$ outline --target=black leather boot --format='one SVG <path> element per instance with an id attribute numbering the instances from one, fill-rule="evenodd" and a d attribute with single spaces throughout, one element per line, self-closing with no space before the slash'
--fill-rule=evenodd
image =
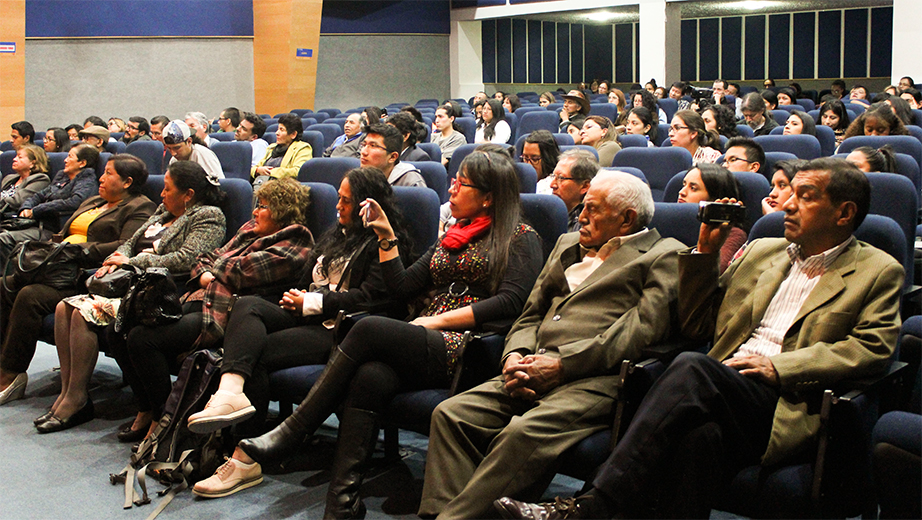
<path id="1" fill-rule="evenodd" d="M 347 388 L 359 364 L 337 347 L 320 376 L 298 408 L 277 427 L 261 436 L 240 441 L 239 446 L 246 454 L 256 461 L 262 463 L 281 461 L 290 456 L 302 443 L 306 435 L 313 434 L 316 430 L 340 404 Z"/>
<path id="2" fill-rule="evenodd" d="M 324 520 L 361 519 L 365 517 L 366 509 L 361 499 L 359 491 L 378 437 L 378 413 L 355 408 L 348 408 L 343 411 L 341 419 L 338 440 L 333 464 L 331 481 L 328 490 L 324 516 Z"/>

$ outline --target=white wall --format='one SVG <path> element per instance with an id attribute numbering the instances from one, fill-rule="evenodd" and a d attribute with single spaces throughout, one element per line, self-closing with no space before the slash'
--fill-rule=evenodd
<path id="1" fill-rule="evenodd" d="M 253 47 L 251 38 L 151 38 L 147 39 L 55 39 L 26 41 L 26 119 L 33 123 L 37 130 L 74 123 L 81 124 L 88 115 L 98 115 L 104 119 L 139 115 L 149 118 L 162 114 L 176 119 L 191 111 L 200 111 L 215 119 L 224 108 L 231 106 L 250 111 L 254 109 Z"/>

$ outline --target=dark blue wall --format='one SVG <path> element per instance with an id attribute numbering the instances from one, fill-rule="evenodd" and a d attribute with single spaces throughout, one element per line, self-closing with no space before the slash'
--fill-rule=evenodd
<path id="1" fill-rule="evenodd" d="M 321 34 L 378 34 L 399 33 L 422 34 L 450 34 L 450 0 L 445 0 L 324 0 L 321 24 Z"/>
<path id="2" fill-rule="evenodd" d="M 157 36 L 253 36 L 253 19 L 252 0 L 26 0 L 26 37 L 134 37 Z"/>

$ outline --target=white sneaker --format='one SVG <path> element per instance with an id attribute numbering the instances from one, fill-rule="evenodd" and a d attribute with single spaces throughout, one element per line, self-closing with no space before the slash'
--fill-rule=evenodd
<path id="1" fill-rule="evenodd" d="M 210 399 L 206 406 L 202 411 L 190 416 L 188 422 L 188 427 L 192 432 L 200 434 L 207 434 L 246 420 L 256 411 L 244 393 L 236 394 L 220 390 L 219 389 Z"/>
<path id="2" fill-rule="evenodd" d="M 2 405 L 12 401 L 21 399 L 23 398 L 28 381 L 28 377 L 25 372 L 17 375 L 11 384 L 4 390 L 0 394 L 0 405 Z"/>
<path id="3" fill-rule="evenodd" d="M 195 495 L 206 498 L 217 498 L 230 495 L 247 488 L 255 486 L 263 481 L 260 464 L 255 462 L 251 464 L 247 464 L 232 458 L 217 469 L 214 475 L 195 484 L 192 491 Z"/>

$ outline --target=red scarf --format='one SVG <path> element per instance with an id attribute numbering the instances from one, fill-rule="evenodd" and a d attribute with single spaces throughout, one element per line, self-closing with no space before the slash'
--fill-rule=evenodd
<path id="1" fill-rule="evenodd" d="M 457 251 L 469 244 L 473 239 L 478 237 L 488 231 L 492 224 L 492 218 L 488 216 L 485 216 L 476 218 L 465 225 L 460 221 L 450 228 L 445 234 L 440 245 L 451 252 Z"/>

